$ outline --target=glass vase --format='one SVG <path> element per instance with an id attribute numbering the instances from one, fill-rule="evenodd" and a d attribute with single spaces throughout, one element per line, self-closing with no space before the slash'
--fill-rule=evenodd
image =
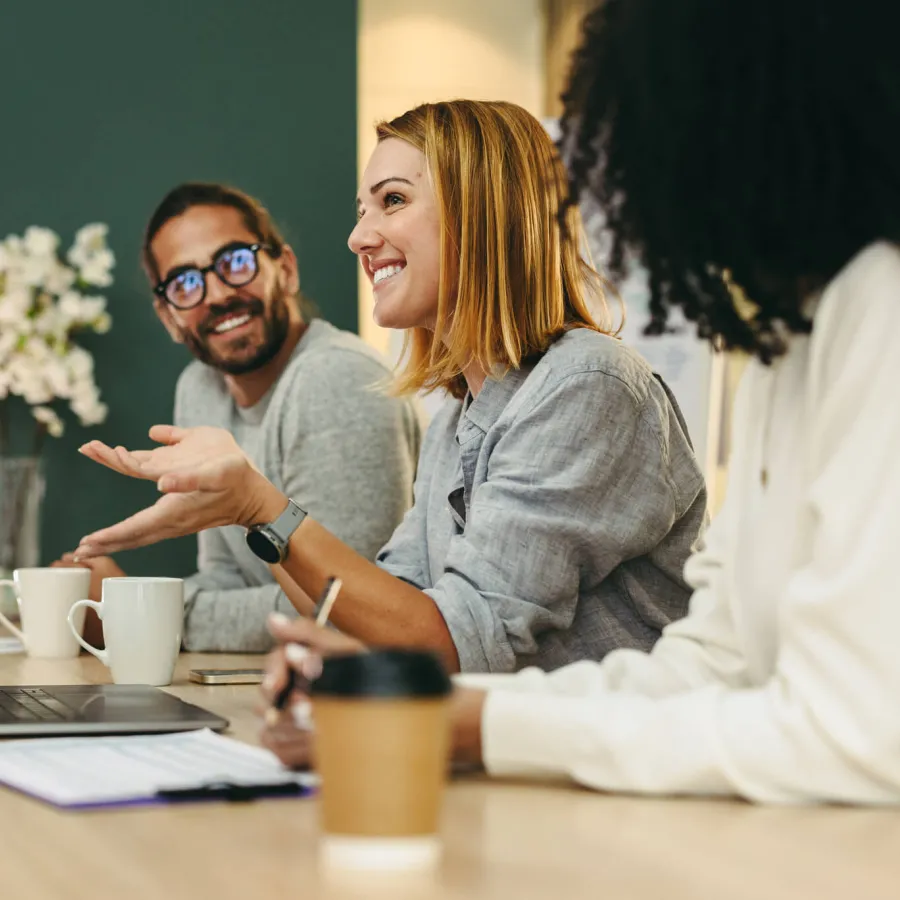
<path id="1" fill-rule="evenodd" d="M 45 488 L 40 457 L 0 457 L 0 578 L 10 578 L 14 569 L 39 565 L 40 553 L 40 510 Z M 3 586 L 0 590 L 0 609 L 9 616 L 17 616 L 18 612 L 14 594 L 11 588 Z"/>

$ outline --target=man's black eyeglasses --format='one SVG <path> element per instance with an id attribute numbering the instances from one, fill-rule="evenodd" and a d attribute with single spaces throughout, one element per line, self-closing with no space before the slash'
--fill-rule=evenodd
<path id="1" fill-rule="evenodd" d="M 175 308 L 182 310 L 188 310 L 201 304 L 205 299 L 207 288 L 206 275 L 213 271 L 222 283 L 231 287 L 242 287 L 253 281 L 259 270 L 258 253 L 261 249 L 271 253 L 270 246 L 261 243 L 245 244 L 232 244 L 222 248 L 215 256 L 210 264 L 204 267 L 181 267 L 154 288 L 154 292 Z"/>

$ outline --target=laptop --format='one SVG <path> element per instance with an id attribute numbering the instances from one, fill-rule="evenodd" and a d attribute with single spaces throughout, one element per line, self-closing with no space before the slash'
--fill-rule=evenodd
<path id="1" fill-rule="evenodd" d="M 208 728 L 219 732 L 228 726 L 228 720 L 153 687 L 138 685 L 66 685 L 62 686 L 0 686 L 0 738 L 15 737 L 40 737 L 73 735 L 142 734 L 184 731 Z"/>

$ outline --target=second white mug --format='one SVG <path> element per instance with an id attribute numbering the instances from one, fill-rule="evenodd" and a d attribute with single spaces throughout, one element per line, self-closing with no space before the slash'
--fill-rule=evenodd
<path id="1" fill-rule="evenodd" d="M 184 607 L 183 579 L 152 577 L 116 577 L 102 580 L 102 601 L 81 600 L 74 604 L 69 614 L 69 625 L 81 645 L 110 668 L 113 680 L 116 684 L 139 684 L 159 686 L 170 684 L 181 645 Z M 105 649 L 101 650 L 89 644 L 77 633 L 75 615 L 82 606 L 94 607 L 103 624 Z"/>

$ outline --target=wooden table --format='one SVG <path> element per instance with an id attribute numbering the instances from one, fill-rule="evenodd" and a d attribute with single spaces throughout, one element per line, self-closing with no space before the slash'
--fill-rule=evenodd
<path id="1" fill-rule="evenodd" d="M 244 805 L 219 804 L 80 813 L 62 812 L 0 787 L 0 892 L 4 898 L 120 900 L 314 898 L 451 898 L 516 900 L 520 898 L 690 900 L 800 900 L 895 900 L 900 894 L 900 811 L 823 808 L 759 808 L 736 802 L 668 801 L 603 796 L 571 787 L 492 783 L 482 778 L 456 780 L 448 790 L 444 827 L 446 858 L 438 874 L 421 879 L 371 876 L 359 881 L 331 877 L 316 871 L 316 800 L 273 800 Z M 257 656 L 182 655 L 172 693 L 229 717 L 234 736 L 254 743 L 258 728 L 254 712 L 258 694 L 254 686 L 200 686 L 187 683 L 188 669 L 260 665 Z M 92 656 L 70 661 L 44 661 L 0 655 L 0 684 L 50 684 L 108 682 L 108 673 Z"/>

